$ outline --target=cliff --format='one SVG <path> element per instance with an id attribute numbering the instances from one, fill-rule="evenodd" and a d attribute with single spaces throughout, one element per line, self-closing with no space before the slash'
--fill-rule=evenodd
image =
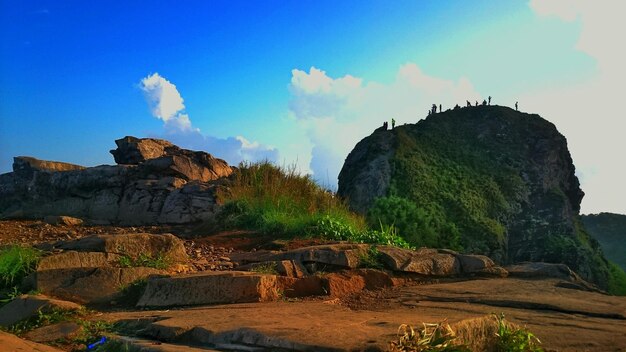
<path id="1" fill-rule="evenodd" d="M 514 263 L 523 261 L 565 263 L 585 278 L 606 288 L 608 277 L 607 264 L 596 241 L 587 234 L 579 218 L 580 203 L 584 195 L 580 188 L 565 137 L 559 133 L 554 125 L 537 115 L 518 112 L 509 108 L 497 106 L 481 106 L 456 109 L 432 115 L 416 124 L 403 125 L 392 130 L 378 130 L 358 143 L 348 156 L 339 176 L 339 195 L 346 198 L 354 211 L 369 215 L 371 222 L 389 222 L 405 232 L 417 231 L 430 234 L 400 233 L 418 245 L 455 247 L 469 252 L 486 254 L 502 263 Z M 419 224 L 405 224 L 413 221 Z"/>

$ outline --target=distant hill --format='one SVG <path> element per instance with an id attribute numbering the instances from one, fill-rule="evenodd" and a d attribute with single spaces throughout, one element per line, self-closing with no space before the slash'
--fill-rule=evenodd
<path id="1" fill-rule="evenodd" d="M 580 204 L 584 194 L 580 188 L 565 137 L 557 131 L 555 125 L 535 114 L 527 114 L 503 106 L 478 106 L 459 108 L 434 114 L 416 123 L 399 126 L 393 129 L 380 128 L 359 142 L 348 156 L 340 173 L 338 194 L 347 199 L 352 210 L 369 215 L 371 222 L 392 225 L 414 245 L 454 248 L 469 252 L 486 254 L 500 262 L 541 261 L 566 264 L 586 279 L 606 289 L 610 286 L 611 272 L 599 246 L 586 232 L 579 215 Z"/>
<path id="2" fill-rule="evenodd" d="M 606 257 L 618 265 L 626 271 L 626 215 L 610 213 L 601 213 L 599 214 L 582 215 L 582 219 L 584 224 L 589 233 L 598 240 Z"/>

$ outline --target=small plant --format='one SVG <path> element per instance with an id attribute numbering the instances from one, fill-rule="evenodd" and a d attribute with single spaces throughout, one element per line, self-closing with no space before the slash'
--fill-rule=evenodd
<path id="1" fill-rule="evenodd" d="M 75 321 L 82 327 L 82 332 L 75 338 L 71 341 L 74 343 L 89 345 L 91 344 L 95 347 L 99 341 L 102 341 L 104 335 L 113 331 L 113 325 L 112 323 L 100 320 L 79 320 Z M 104 339 L 106 342 L 106 337 Z"/>
<path id="2" fill-rule="evenodd" d="M 381 261 L 381 254 L 375 246 L 371 246 L 368 251 L 364 253 L 359 256 L 359 267 L 362 268 L 380 269 L 384 269 L 384 265 Z"/>
<path id="3" fill-rule="evenodd" d="M 265 274 L 278 275 L 277 267 L 276 263 L 272 262 L 267 262 L 263 263 L 260 263 L 256 265 L 255 265 L 249 270 L 261 274 Z"/>
<path id="4" fill-rule="evenodd" d="M 498 330 L 496 334 L 498 336 L 497 347 L 497 352 L 542 352 L 545 350 L 540 347 L 541 342 L 535 335 L 530 332 L 523 329 L 512 326 L 505 320 L 503 312 L 499 316 L 496 315 Z"/>
<path id="5" fill-rule="evenodd" d="M 22 279 L 35 270 L 37 264 L 41 256 L 41 251 L 34 248 L 15 245 L 13 245 L 0 250 L 0 289 L 5 288 L 10 288 L 19 285 Z"/>
<path id="6" fill-rule="evenodd" d="M 155 256 L 149 255 L 151 254 L 141 253 L 137 258 L 133 258 L 128 255 L 123 255 L 118 259 L 118 263 L 120 267 L 147 267 L 159 269 L 166 269 L 171 266 L 172 261 L 161 253 L 159 253 Z"/>
<path id="7" fill-rule="evenodd" d="M 444 321 L 437 324 L 423 324 L 423 329 L 416 331 L 409 325 L 403 324 L 398 328 L 398 340 L 390 343 L 389 351 L 394 352 L 471 352 L 465 345 L 456 344 L 456 337 L 454 332 L 448 323 Z"/>
<path id="8" fill-rule="evenodd" d="M 142 349 L 126 342 L 117 340 L 106 340 L 101 344 L 96 344 L 98 345 L 93 344 L 93 348 L 89 351 L 100 352 L 138 352 L 142 350 Z"/>

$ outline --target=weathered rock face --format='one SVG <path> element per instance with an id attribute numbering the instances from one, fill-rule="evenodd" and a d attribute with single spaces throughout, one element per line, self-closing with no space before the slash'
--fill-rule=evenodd
<path id="1" fill-rule="evenodd" d="M 513 263 L 523 261 L 541 261 L 566 264 L 586 279 L 606 287 L 608 269 L 596 242 L 586 235 L 578 214 L 583 195 L 565 139 L 553 124 L 536 115 L 522 113 L 501 106 L 483 106 L 451 110 L 433 115 L 418 123 L 375 132 L 358 143 L 348 156 L 339 177 L 338 194 L 347 199 L 351 208 L 359 213 L 367 213 L 378 197 L 391 196 L 405 198 L 440 223 L 454 225 L 461 232 L 461 244 L 468 252 L 485 254 L 501 263 Z"/>
<path id="2" fill-rule="evenodd" d="M 215 210 L 215 190 L 221 179 L 231 174 L 233 170 L 227 163 L 206 153 L 182 149 L 166 141 L 126 137 L 117 141 L 118 149 L 111 151 L 120 165 L 112 166 L 101 166 L 86 168 L 72 164 L 44 161 L 26 157 L 15 157 L 14 172 L 0 175 L 0 218 L 40 218 L 51 215 L 66 215 L 91 220 L 96 223 L 130 225 L 153 224 L 175 224 L 195 222 L 207 219 Z"/>

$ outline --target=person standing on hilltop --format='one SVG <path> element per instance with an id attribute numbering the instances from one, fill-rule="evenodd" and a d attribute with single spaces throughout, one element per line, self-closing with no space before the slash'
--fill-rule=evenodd
<path id="1" fill-rule="evenodd" d="M 392 123 L 392 129 L 396 128 L 395 127 L 395 124 L 396 122 L 394 118 L 393 117 L 391 121 Z"/>
<path id="2" fill-rule="evenodd" d="M 488 99 L 488 105 L 491 105 L 491 96 L 489 96 Z"/>
<path id="3" fill-rule="evenodd" d="M 472 106 L 470 101 L 468 100 L 466 100 L 466 105 L 467 107 L 471 107 Z"/>
<path id="4" fill-rule="evenodd" d="M 442 106 L 443 105 L 439 104 L 439 111 L 441 114 L 442 110 Z"/>
<path id="5" fill-rule="evenodd" d="M 515 106 L 517 112 L 518 110 L 518 102 L 516 100 Z"/>

